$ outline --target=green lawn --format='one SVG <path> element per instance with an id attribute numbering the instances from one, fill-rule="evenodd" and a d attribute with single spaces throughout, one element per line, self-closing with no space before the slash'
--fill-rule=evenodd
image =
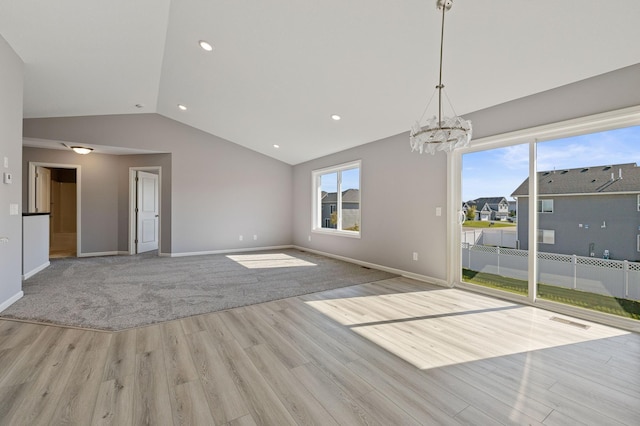
<path id="1" fill-rule="evenodd" d="M 466 220 L 463 225 L 464 227 L 477 228 L 492 228 L 511 227 L 515 227 L 516 225 L 515 223 L 496 221 L 492 222 L 486 221 L 472 221 Z M 493 225 L 490 224 L 493 223 Z"/>
<path id="2" fill-rule="evenodd" d="M 540 283 L 538 286 L 538 297 L 549 300 L 590 309 L 630 318 L 640 320 L 640 302 L 631 300 L 607 296 L 549 285 Z M 526 295 L 528 290 L 528 285 L 526 281 L 509 278 L 493 274 L 478 272 L 463 268 L 463 280 L 467 282 L 503 290 L 514 293 Z"/>

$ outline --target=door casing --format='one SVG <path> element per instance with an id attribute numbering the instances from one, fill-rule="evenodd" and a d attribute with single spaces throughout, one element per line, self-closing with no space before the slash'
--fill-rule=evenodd
<path id="1" fill-rule="evenodd" d="M 135 255 L 137 250 L 135 241 L 137 236 L 136 206 L 137 198 L 136 171 L 157 172 L 158 176 L 158 207 L 160 214 L 158 220 L 158 254 L 161 254 L 162 246 L 162 166 L 143 166 L 141 167 L 129 167 L 129 232 L 128 251 L 129 255 Z"/>

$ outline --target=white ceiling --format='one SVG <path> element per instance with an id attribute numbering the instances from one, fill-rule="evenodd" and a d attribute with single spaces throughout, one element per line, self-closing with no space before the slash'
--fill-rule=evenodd
<path id="1" fill-rule="evenodd" d="M 406 131 L 423 111 L 438 79 L 439 16 L 434 0 L 172 0 L 0 0 L 0 33 L 25 62 L 24 116 L 30 118 L 155 112 L 291 164 L 295 164 Z M 446 18 L 444 77 L 447 92 L 458 114 L 468 113 L 640 62 L 640 0 L 457 0 Z M 216 48 L 209 54 L 197 45 L 200 39 L 208 40 Z M 187 105 L 188 111 L 177 110 L 178 102 Z M 342 115 L 340 122 L 331 120 L 332 113 Z"/>

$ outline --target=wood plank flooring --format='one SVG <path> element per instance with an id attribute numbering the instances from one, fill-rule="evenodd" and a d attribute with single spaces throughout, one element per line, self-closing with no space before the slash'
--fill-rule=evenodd
<path id="1" fill-rule="evenodd" d="M 560 315 L 459 290 L 436 287 L 403 278 L 393 279 L 209 314 L 116 333 L 89 331 L 0 320 L 0 425 L 12 425 L 376 425 L 557 425 L 576 424 L 637 425 L 640 417 L 640 335 L 576 319 L 571 320 L 589 326 L 585 329 L 549 319 Z"/>

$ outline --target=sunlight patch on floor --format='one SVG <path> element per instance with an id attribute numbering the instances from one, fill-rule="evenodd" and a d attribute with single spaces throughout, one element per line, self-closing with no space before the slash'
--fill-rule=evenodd
<path id="1" fill-rule="evenodd" d="M 236 262 L 246 268 L 251 269 L 280 268 L 302 267 L 317 266 L 316 264 L 282 253 L 270 253 L 268 254 L 257 254 L 235 255 L 227 255 L 226 257 Z"/>
<path id="2" fill-rule="evenodd" d="M 549 320 L 560 315 L 540 309 L 453 289 L 446 289 L 441 291 L 403 292 L 373 296 L 367 295 L 352 297 L 309 301 L 305 303 L 337 322 L 349 328 L 361 336 L 421 369 L 428 369 L 568 345 L 599 339 L 629 334 L 628 332 L 586 321 L 567 317 L 571 321 L 587 324 L 589 328 L 585 329 Z"/>

